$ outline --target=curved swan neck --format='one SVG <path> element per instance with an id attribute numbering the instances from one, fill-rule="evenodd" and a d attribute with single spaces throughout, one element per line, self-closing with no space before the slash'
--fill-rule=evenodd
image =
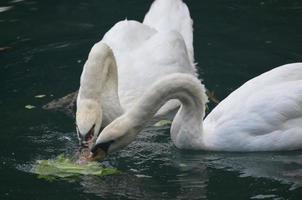
<path id="1" fill-rule="evenodd" d="M 90 99 L 96 101 L 101 107 L 103 111 L 103 125 L 107 125 L 109 123 L 114 119 L 119 116 L 123 113 L 122 107 L 121 107 L 118 95 L 118 75 L 116 62 L 112 50 L 106 44 L 102 42 L 97 42 L 92 48 L 90 52 L 87 60 L 84 67 L 81 77 L 80 85 L 79 94 L 78 98 L 83 99 Z"/>
<path id="2" fill-rule="evenodd" d="M 177 99 L 181 102 L 181 106 L 172 123 L 171 132 L 171 136 L 172 140 L 177 147 L 191 149 L 201 148 L 202 125 L 202 121 L 205 114 L 205 105 L 208 100 L 206 95 L 204 86 L 198 79 L 191 75 L 181 74 L 175 73 L 177 74 L 170 75 L 154 84 L 150 89 L 148 89 L 132 109 L 126 113 L 126 117 L 132 119 L 133 127 L 137 129 L 141 129 L 154 115 L 160 107 L 170 99 Z"/>

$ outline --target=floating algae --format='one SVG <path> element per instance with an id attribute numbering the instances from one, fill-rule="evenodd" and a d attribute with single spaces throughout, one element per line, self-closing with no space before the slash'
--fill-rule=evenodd
<path id="1" fill-rule="evenodd" d="M 65 155 L 60 155 L 55 158 L 56 159 L 42 160 L 38 160 L 34 165 L 31 171 L 36 174 L 38 174 L 39 179 L 40 178 L 45 179 L 50 181 L 60 179 L 68 179 L 77 178 L 83 175 L 98 176 L 104 176 L 118 174 L 119 172 L 117 169 L 113 168 L 105 168 L 100 165 L 100 163 L 94 162 L 88 162 L 84 164 L 79 164 L 64 156 Z"/>

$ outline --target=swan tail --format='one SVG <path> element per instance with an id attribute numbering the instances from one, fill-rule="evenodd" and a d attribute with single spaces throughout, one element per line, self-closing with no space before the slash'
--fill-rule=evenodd
<path id="1" fill-rule="evenodd" d="M 189 57 L 192 64 L 194 64 L 193 36 L 193 22 L 191 18 L 189 10 L 186 4 L 181 0 L 155 0 L 151 6 L 148 12 L 145 16 L 143 23 L 154 28 L 158 31 L 175 31 L 179 32 L 182 36 L 185 42 Z"/>

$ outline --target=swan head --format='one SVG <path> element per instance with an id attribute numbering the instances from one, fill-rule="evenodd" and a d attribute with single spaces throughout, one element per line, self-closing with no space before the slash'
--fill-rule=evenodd
<path id="1" fill-rule="evenodd" d="M 95 101 L 87 99 L 88 100 L 82 100 L 77 104 L 76 119 L 76 126 L 78 138 L 82 147 L 90 147 L 95 140 L 99 133 L 101 128 L 102 118 L 102 113 L 101 106 Z"/>
<path id="2" fill-rule="evenodd" d="M 121 116 L 115 120 L 105 128 L 102 131 L 99 135 L 94 146 L 91 149 L 91 154 L 90 156 L 91 160 L 100 160 L 104 158 L 107 154 L 110 154 L 119 150 L 125 147 L 131 143 L 136 137 L 142 127 L 133 127 L 130 125 L 134 123 L 129 121 L 130 119 L 123 116 Z"/>

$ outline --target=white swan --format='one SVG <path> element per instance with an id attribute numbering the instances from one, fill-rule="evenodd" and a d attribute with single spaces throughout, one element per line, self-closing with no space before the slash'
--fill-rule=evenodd
<path id="1" fill-rule="evenodd" d="M 293 150 L 302 148 L 302 63 L 295 63 L 282 66 L 267 72 L 247 82 L 231 94 L 225 99 L 203 120 L 205 113 L 205 105 L 207 102 L 207 98 L 204 87 L 199 80 L 192 76 L 183 74 L 175 74 L 164 78 L 153 85 L 140 99 L 133 107 L 106 127 L 99 135 L 95 145 L 92 149 L 93 154 L 91 158 L 95 159 L 103 157 L 107 153 L 111 153 L 124 147 L 134 140 L 136 136 L 143 128 L 149 120 L 164 103 L 170 99 L 177 99 L 181 102 L 181 106 L 172 123 L 171 130 L 171 137 L 174 144 L 181 149 L 186 149 L 218 151 L 274 151 Z"/>
<path id="2" fill-rule="evenodd" d="M 196 69 L 194 64 L 192 43 L 193 39 L 192 26 L 189 10 L 182 0 L 156 0 L 146 15 L 143 24 L 136 21 L 122 21 L 117 23 L 106 33 L 101 41 L 93 46 L 85 63 L 81 77 L 80 87 L 77 99 L 77 107 L 76 118 L 77 130 L 80 141 L 85 145 L 91 142 L 99 134 L 101 126 L 104 127 L 124 112 L 131 108 L 136 101 L 151 84 L 167 75 L 174 73 L 187 73 L 196 76 Z M 180 105 L 176 100 L 172 100 L 164 105 L 158 112 L 158 115 L 165 114 Z"/>

